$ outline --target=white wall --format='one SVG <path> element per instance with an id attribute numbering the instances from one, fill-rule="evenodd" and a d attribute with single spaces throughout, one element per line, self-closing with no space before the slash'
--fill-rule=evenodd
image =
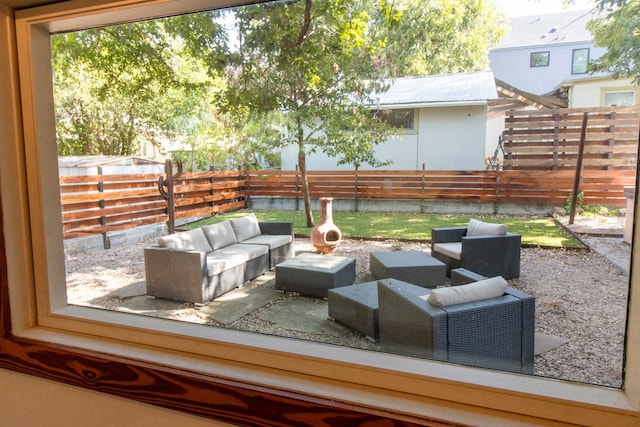
<path id="1" fill-rule="evenodd" d="M 0 388 L 2 395 L 0 402 L 0 424 L 4 427 L 43 426 L 52 427 L 111 427 L 116 426 L 139 427 L 224 427 L 228 424 L 154 406 L 89 390 L 14 372 L 0 369 Z"/>
<path id="2" fill-rule="evenodd" d="M 582 81 L 577 81 L 573 82 L 570 92 L 569 99 L 569 108 L 603 107 L 603 90 L 636 90 L 636 102 L 640 104 L 640 89 L 632 84 L 632 80 L 628 78 L 614 79 L 606 78 L 608 79 L 589 79 Z"/>
<path id="3" fill-rule="evenodd" d="M 574 43 L 570 44 L 549 46 L 544 45 L 510 49 L 494 49 L 489 53 L 490 67 L 495 77 L 521 90 L 535 94 L 543 94 L 551 91 L 564 81 L 586 76 L 585 74 L 577 75 L 571 75 L 572 59 L 572 50 L 579 48 L 590 47 L 590 60 L 600 57 L 606 50 L 598 47 L 594 47 L 593 43 Z M 543 67 L 530 67 L 530 53 L 550 51 L 549 66 Z"/>
<path id="4" fill-rule="evenodd" d="M 424 164 L 426 170 L 480 170 L 484 168 L 486 129 L 486 105 L 473 106 L 420 108 L 418 116 L 417 125 L 417 133 L 404 134 L 391 138 L 385 143 L 375 147 L 376 157 L 380 160 L 392 159 L 393 163 L 386 168 L 400 170 L 421 170 Z M 322 153 L 315 153 L 307 156 L 307 166 L 309 170 L 353 170 L 353 165 L 344 165 L 338 166 L 336 158 L 330 158 Z M 297 146 L 286 146 L 281 152 L 283 170 L 295 170 L 297 163 Z M 360 165 L 362 170 L 372 169 L 371 165 Z"/>

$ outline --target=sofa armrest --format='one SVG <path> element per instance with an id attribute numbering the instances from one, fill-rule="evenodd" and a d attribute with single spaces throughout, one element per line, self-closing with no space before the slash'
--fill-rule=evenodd
<path id="1" fill-rule="evenodd" d="M 145 274 L 146 275 L 147 294 L 169 299 L 198 301 L 190 299 L 191 295 L 184 295 L 185 289 L 201 289 L 203 281 L 207 280 L 206 252 L 178 250 L 158 247 L 149 247 L 144 249 Z"/>
<path id="2" fill-rule="evenodd" d="M 259 226 L 262 234 L 273 235 L 289 235 L 294 236 L 294 231 L 293 222 L 281 222 L 272 221 L 268 222 L 259 222 Z"/>

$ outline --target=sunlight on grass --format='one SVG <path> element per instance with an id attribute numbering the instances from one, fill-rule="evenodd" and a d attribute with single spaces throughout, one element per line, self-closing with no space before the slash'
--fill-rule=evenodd
<path id="1" fill-rule="evenodd" d="M 488 222 L 507 224 L 509 231 L 522 235 L 522 246 L 530 246 L 576 248 L 581 248 L 585 246 L 550 217 L 541 216 L 469 215 L 442 215 L 396 212 L 371 212 L 333 211 L 334 222 L 340 229 L 345 238 L 383 239 L 430 241 L 432 228 L 466 226 L 471 217 Z M 260 221 L 293 221 L 295 234 L 309 236 L 311 229 L 306 226 L 306 217 L 304 211 L 241 210 L 223 214 L 186 225 L 183 228 L 194 228 L 209 224 L 240 217 L 253 212 Z M 319 214 L 314 211 L 314 220 L 319 222 Z"/>

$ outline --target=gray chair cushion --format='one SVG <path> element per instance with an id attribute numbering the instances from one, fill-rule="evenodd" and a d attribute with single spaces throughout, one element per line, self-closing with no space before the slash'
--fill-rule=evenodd
<path id="1" fill-rule="evenodd" d="M 266 254 L 268 254 L 269 250 L 268 246 L 264 245 L 254 245 L 237 243 L 218 250 L 214 253 L 225 256 L 243 256 L 245 261 L 252 260 Z"/>
<path id="2" fill-rule="evenodd" d="M 459 260 L 461 259 L 462 247 L 462 242 L 451 242 L 447 243 L 437 243 L 432 246 L 434 251 L 448 256 L 454 259 Z"/>
<path id="3" fill-rule="evenodd" d="M 292 236 L 288 235 L 259 235 L 242 241 L 243 244 L 254 244 L 267 245 L 271 249 L 275 249 L 292 242 L 293 240 Z"/>
<path id="4" fill-rule="evenodd" d="M 210 252 L 213 250 L 201 228 L 190 230 L 178 233 L 160 237 L 158 241 L 159 246 L 172 249 L 186 250 L 190 250 L 204 252 Z"/>
<path id="5" fill-rule="evenodd" d="M 207 271 L 207 275 L 210 277 L 219 274 L 232 268 L 245 263 L 245 258 L 240 255 L 225 255 L 212 253 L 207 255 L 206 259 Z"/>
<path id="6" fill-rule="evenodd" d="M 231 225 L 236 235 L 238 242 L 240 242 L 262 234 L 256 217 L 254 214 L 251 214 L 240 218 L 230 220 Z"/>
<path id="7" fill-rule="evenodd" d="M 213 250 L 215 250 L 237 243 L 237 238 L 234 229 L 229 221 L 223 221 L 223 222 L 202 227 L 204 233 Z"/>

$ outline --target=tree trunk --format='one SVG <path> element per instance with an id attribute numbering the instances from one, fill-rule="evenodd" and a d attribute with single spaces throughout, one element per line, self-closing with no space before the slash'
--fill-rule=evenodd
<path id="1" fill-rule="evenodd" d="M 302 183 L 304 204 L 307 224 L 307 227 L 314 227 L 313 213 L 311 209 L 308 178 L 307 176 L 306 159 L 306 154 L 304 140 L 303 130 L 301 121 L 298 118 L 298 164 L 301 175 L 301 179 Z"/>

